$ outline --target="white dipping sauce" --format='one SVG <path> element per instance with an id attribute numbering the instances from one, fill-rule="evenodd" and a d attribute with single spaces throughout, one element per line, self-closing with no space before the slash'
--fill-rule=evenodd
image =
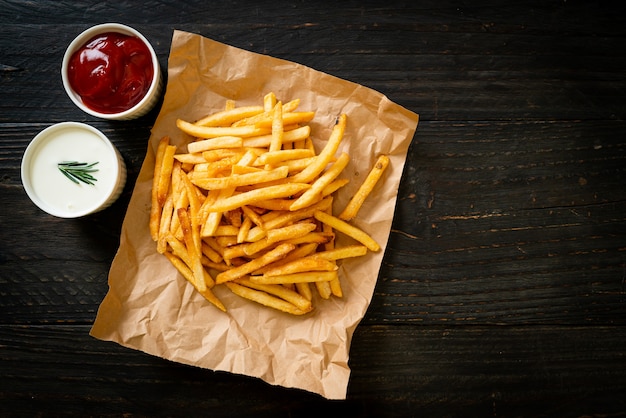
<path id="1" fill-rule="evenodd" d="M 68 218 L 81 216 L 101 210 L 110 205 L 120 194 L 126 179 L 126 172 L 124 163 L 116 149 L 102 133 L 88 125 L 70 122 L 66 122 L 52 126 L 41 132 L 31 143 L 25 152 L 22 167 L 22 178 L 26 191 L 36 205 L 52 215 Z M 92 168 L 99 170 L 91 173 L 96 180 L 93 185 L 82 182 L 74 183 L 59 170 L 58 163 L 67 162 L 98 163 Z"/>

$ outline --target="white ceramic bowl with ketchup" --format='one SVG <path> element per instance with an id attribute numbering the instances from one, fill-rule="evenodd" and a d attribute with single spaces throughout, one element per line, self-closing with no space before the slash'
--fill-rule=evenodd
<path id="1" fill-rule="evenodd" d="M 149 112 L 159 101 L 163 85 L 163 78 L 158 60 L 153 48 L 146 38 L 138 31 L 126 25 L 115 23 L 106 23 L 89 28 L 76 37 L 69 45 L 63 57 L 61 73 L 64 87 L 71 100 L 86 113 L 99 118 L 113 120 L 126 120 L 138 118 Z"/>

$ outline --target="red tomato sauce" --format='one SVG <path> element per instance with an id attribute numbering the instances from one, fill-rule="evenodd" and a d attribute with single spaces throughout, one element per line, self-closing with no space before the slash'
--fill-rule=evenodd
<path id="1" fill-rule="evenodd" d="M 71 86 L 77 94 L 81 96 L 84 104 L 95 111 L 108 114 L 121 112 L 131 108 L 141 101 L 150 87 L 154 73 L 152 59 L 150 51 L 143 41 L 136 37 L 111 32 L 95 36 L 74 53 L 70 59 L 68 67 L 68 79 Z"/>

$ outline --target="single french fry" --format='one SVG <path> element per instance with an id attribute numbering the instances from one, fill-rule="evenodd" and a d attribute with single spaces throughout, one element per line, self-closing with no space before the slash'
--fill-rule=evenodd
<path id="1" fill-rule="evenodd" d="M 186 174 L 181 174 L 182 183 L 183 183 L 189 204 L 189 215 L 192 226 L 199 231 L 200 223 L 200 210 L 202 203 L 200 199 L 200 194 L 198 190 Z M 198 245 L 199 243 L 199 235 L 198 237 Z"/>
<path id="2" fill-rule="evenodd" d="M 238 230 L 237 237 L 237 243 L 240 244 L 246 241 L 247 237 L 248 234 L 253 224 L 252 220 L 247 216 L 245 216 L 241 226 Z"/>
<path id="3" fill-rule="evenodd" d="M 219 126 L 228 126 L 240 120 L 262 113 L 264 110 L 262 106 L 251 106 L 231 107 L 233 102 L 227 102 L 227 106 L 225 110 L 208 115 L 194 123 L 197 125 L 210 127 Z"/>
<path id="4" fill-rule="evenodd" d="M 258 122 L 267 118 L 271 117 L 271 113 L 277 102 L 277 99 L 274 93 L 270 92 L 264 96 L 263 101 L 264 112 L 257 115 L 254 115 L 240 120 L 233 123 L 232 126 L 236 126 L 253 125 Z M 299 99 L 295 99 L 288 102 L 283 105 L 283 112 L 292 112 L 296 110 L 299 105 L 300 101 Z"/>
<path id="5" fill-rule="evenodd" d="M 236 245 L 236 236 L 219 236 L 215 237 L 216 242 L 225 249 L 225 251 L 232 246 Z"/>
<path id="6" fill-rule="evenodd" d="M 307 282 L 303 283 L 295 283 L 296 291 L 303 297 L 308 300 L 311 301 L 313 297 L 312 295 L 311 284 Z"/>
<path id="7" fill-rule="evenodd" d="M 283 130 L 284 126 L 283 119 L 282 102 L 278 101 L 274 107 L 273 111 L 272 122 L 271 129 L 272 127 L 272 139 L 270 143 L 269 150 L 270 152 L 279 150 L 282 148 L 283 140 Z"/>
<path id="8" fill-rule="evenodd" d="M 224 259 L 231 260 L 240 257 L 252 257 L 261 252 L 271 247 L 274 243 L 269 241 L 267 238 L 266 238 L 253 242 L 247 242 L 225 248 L 224 253 Z"/>
<path id="9" fill-rule="evenodd" d="M 322 196 L 324 197 L 328 196 L 332 194 L 342 187 L 349 183 L 349 179 L 336 179 L 322 190 Z"/>
<path id="10" fill-rule="evenodd" d="M 277 104 L 277 99 L 275 93 L 273 92 L 269 92 L 264 96 L 263 101 L 263 107 L 266 112 L 268 112 L 275 108 L 276 102 Z"/>
<path id="11" fill-rule="evenodd" d="M 233 123 L 231 126 L 236 128 L 246 126 L 255 126 L 258 122 L 272 117 L 272 109 L 264 110 L 264 112 L 247 118 L 242 119 Z M 272 108 L 275 104 L 275 101 L 273 106 L 272 104 Z"/>
<path id="12" fill-rule="evenodd" d="M 321 298 L 326 299 L 326 300 L 330 298 L 332 294 L 331 286 L 329 281 L 315 281 L 317 282 L 313 283 L 317 291 Z"/>
<path id="13" fill-rule="evenodd" d="M 199 281 L 196 276 L 192 271 L 194 260 L 191 259 L 189 252 L 184 244 L 171 234 L 167 235 L 166 239 L 172 254 L 182 260 L 188 269 L 188 273 L 183 271 L 179 267 L 179 270 L 200 292 L 203 287 L 210 288 L 214 287 L 215 283 L 211 275 L 203 268 L 202 275 L 203 279 Z M 202 261 L 203 267 L 205 259 L 210 263 L 214 263 L 205 257 L 202 257 Z M 203 282 L 206 286 L 202 286 Z"/>
<path id="14" fill-rule="evenodd" d="M 295 249 L 295 245 L 289 244 L 281 244 L 272 250 L 259 257 L 239 266 L 233 268 L 227 271 L 222 272 L 217 275 L 215 280 L 218 285 L 247 275 L 256 270 L 261 268 L 266 265 L 276 261 L 286 256 L 291 251 Z"/>
<path id="15" fill-rule="evenodd" d="M 202 170 L 194 170 L 192 178 L 193 180 L 197 180 L 221 176 L 227 176 L 232 174 L 232 169 L 233 165 L 237 164 L 244 154 L 238 154 L 230 157 L 227 157 L 220 160 L 208 163 L 204 166 Z"/>
<path id="16" fill-rule="evenodd" d="M 270 244 L 278 242 L 301 237 L 315 230 L 317 226 L 313 223 L 308 222 L 304 223 L 297 223 L 279 228 L 269 229 L 266 233 L 267 242 Z"/>
<path id="17" fill-rule="evenodd" d="M 196 286 L 196 280 L 192 272 L 189 268 L 187 264 L 183 259 L 171 252 L 166 252 L 164 254 L 172 264 L 183 276 L 183 277 L 193 285 Z"/>
<path id="18" fill-rule="evenodd" d="M 207 300 L 219 309 L 224 312 L 228 311 L 227 310 L 226 308 L 219 298 L 214 294 L 210 288 L 207 288 L 203 290 L 198 289 L 199 293 Z"/>
<path id="19" fill-rule="evenodd" d="M 283 112 L 293 112 L 296 110 L 300 103 L 300 99 L 297 98 L 283 104 Z"/>
<path id="20" fill-rule="evenodd" d="M 254 125 L 237 127 L 211 127 L 199 126 L 180 119 L 179 118 L 176 122 L 177 127 L 182 131 L 192 136 L 206 139 L 211 138 L 227 136 L 244 137 L 256 136 L 271 133 L 271 127 L 258 127 Z"/>
<path id="21" fill-rule="evenodd" d="M 279 167 L 279 168 L 267 170 L 257 171 L 245 174 L 233 175 L 225 177 L 199 178 L 194 179 L 193 183 L 202 188 L 207 190 L 220 189 L 224 189 L 232 187 L 237 187 L 247 185 L 252 185 L 286 178 L 288 175 L 288 171 L 287 167 Z"/>
<path id="22" fill-rule="evenodd" d="M 213 162 L 218 161 L 222 159 L 236 156 L 241 155 L 245 152 L 245 148 L 219 148 L 217 149 L 207 150 L 200 152 L 205 162 Z M 199 165 L 196 165 L 195 168 L 199 168 Z"/>
<path id="23" fill-rule="evenodd" d="M 161 172 L 163 158 L 166 148 L 169 144 L 169 137 L 166 136 L 161 138 L 157 146 L 155 153 L 155 163 L 153 175 L 151 195 L 151 208 L 149 218 L 149 228 L 151 236 L 154 241 L 158 241 L 159 233 L 158 235 L 162 206 L 158 198 L 159 182 L 161 178 L 160 172 Z"/>
<path id="24" fill-rule="evenodd" d="M 236 103 L 235 101 L 231 99 L 227 99 L 224 108 L 224 110 L 229 111 L 227 110 L 232 110 L 236 107 Z"/>
<path id="25" fill-rule="evenodd" d="M 315 117 L 315 112 L 311 111 L 301 111 L 299 112 L 287 112 L 289 113 L 282 112 L 282 124 L 285 126 L 307 123 L 311 121 Z M 256 122 L 254 126 L 261 128 L 270 127 L 272 126 L 273 118 L 265 118 Z"/>
<path id="26" fill-rule="evenodd" d="M 215 263 L 220 263 L 224 260 L 223 259 L 222 255 L 217 251 L 204 239 L 203 239 L 201 244 L 201 248 L 202 254 L 206 257 L 211 261 Z"/>
<path id="27" fill-rule="evenodd" d="M 234 149 L 243 147 L 243 140 L 241 136 L 224 135 L 226 136 L 210 137 L 209 139 L 199 140 L 188 144 L 187 149 L 189 153 L 200 153 L 207 151 L 221 149 Z"/>
<path id="28" fill-rule="evenodd" d="M 277 166 L 287 166 L 290 174 L 292 174 L 300 172 L 310 165 L 316 160 L 316 156 L 309 157 L 298 159 L 292 160 L 288 160 L 274 164 Z M 313 151 L 306 149 L 300 149 L 309 153 L 313 153 Z"/>
<path id="29" fill-rule="evenodd" d="M 191 163 L 181 163 L 181 167 L 185 173 L 189 173 L 191 171 L 196 167 L 196 165 Z"/>
<path id="30" fill-rule="evenodd" d="M 250 276 L 250 280 L 256 283 L 265 284 L 271 284 L 302 283 L 328 282 L 338 277 L 337 271 L 312 271 L 310 272 L 304 272 L 289 274 L 269 276 L 264 275 L 262 276 Z"/>
<path id="31" fill-rule="evenodd" d="M 302 235 L 307 229 L 289 230 L 290 238 L 284 241 L 297 246 L 295 250 L 289 253 L 284 259 L 280 260 L 281 263 L 304 257 L 308 255 L 316 248 L 318 244 L 327 240 L 327 237 L 321 236 L 315 233 L 307 233 Z M 241 244 L 229 247 L 224 249 L 224 258 L 229 260 L 241 257 L 252 257 L 271 247 L 276 242 L 270 242 L 267 237 L 257 241 L 241 243 Z M 263 270 L 256 270 L 260 273 Z M 272 264 L 276 265 L 277 263 Z"/>
<path id="32" fill-rule="evenodd" d="M 296 245 L 301 243 L 294 240 L 301 239 L 311 234 L 304 228 L 292 229 L 287 230 L 281 230 L 277 233 L 281 235 L 281 239 L 277 239 L 275 238 L 271 240 L 267 237 L 251 242 L 245 242 L 238 245 L 234 245 L 224 249 L 224 258 L 230 260 L 239 257 L 252 257 L 271 247 L 275 244 L 282 241 Z M 304 242 L 310 242 L 311 238 L 309 238 L 309 241 Z"/>
<path id="33" fill-rule="evenodd" d="M 293 201 L 292 199 L 284 198 L 279 198 L 275 199 L 270 199 L 258 201 L 248 205 L 251 206 L 271 211 L 288 211 Z"/>
<path id="34" fill-rule="evenodd" d="M 245 148 L 246 150 L 245 154 L 237 161 L 236 165 L 239 166 L 251 166 L 258 156 L 264 152 L 266 152 L 262 149 L 252 148 Z"/>
<path id="35" fill-rule="evenodd" d="M 225 248 L 220 245 L 219 244 L 214 237 L 204 237 L 203 236 L 202 241 L 218 254 L 223 260 L 224 254 L 224 250 Z"/>
<path id="36" fill-rule="evenodd" d="M 369 250 L 374 251 L 380 250 L 380 245 L 369 235 L 360 229 L 334 216 L 321 211 L 315 211 L 314 217 L 321 222 L 322 222 L 360 242 L 366 246 Z"/>
<path id="37" fill-rule="evenodd" d="M 355 218 L 359 210 L 378 182 L 386 168 L 388 167 L 390 160 L 387 155 L 380 155 L 368 175 L 355 194 L 344 209 L 337 217 L 345 221 L 349 221 Z"/>
<path id="38" fill-rule="evenodd" d="M 314 213 L 318 210 L 327 210 L 332 204 L 332 197 L 328 197 L 307 208 L 291 212 L 288 211 L 288 207 L 281 212 L 273 212 L 278 214 L 270 219 L 264 219 L 265 228 L 256 227 L 251 230 L 248 237 L 249 241 L 256 241 L 266 236 L 268 230 L 282 227 L 288 224 L 297 222 L 304 219 L 313 217 Z"/>
<path id="39" fill-rule="evenodd" d="M 222 224 L 217 227 L 214 236 L 237 236 L 239 232 L 240 228 L 240 227 L 233 225 L 226 225 Z"/>
<path id="40" fill-rule="evenodd" d="M 202 257 L 202 263 L 204 267 L 219 272 L 225 271 L 231 268 L 231 266 L 222 261 L 223 262 L 215 262 L 211 260 L 207 257 Z"/>
<path id="41" fill-rule="evenodd" d="M 231 260 L 246 256 L 247 255 L 245 250 L 244 245 L 250 245 L 250 243 L 240 243 L 237 245 L 229 246 L 224 248 L 224 260 L 227 264 L 231 264 Z M 259 241 L 254 245 L 262 245 L 259 251 L 260 251 L 261 251 L 269 246 L 266 241 Z M 251 252 L 252 255 L 258 251 L 254 251 L 256 252 Z"/>
<path id="42" fill-rule="evenodd" d="M 305 183 L 288 183 L 288 184 L 272 186 L 252 190 L 223 199 L 218 199 L 215 204 L 208 210 L 212 212 L 224 212 L 245 205 L 250 205 L 260 201 L 278 198 L 282 198 L 292 196 L 310 187 L 310 185 Z"/>
<path id="43" fill-rule="evenodd" d="M 174 163 L 171 180 L 172 186 L 171 184 L 173 200 L 173 213 L 170 227 L 170 231 L 182 239 L 182 233 L 179 234 L 180 226 L 177 210 L 181 208 L 185 208 L 189 205 L 189 201 L 182 177 L 186 175 L 185 174 L 182 169 L 180 162 L 176 161 Z"/>
<path id="44" fill-rule="evenodd" d="M 237 165 L 233 165 L 231 170 L 231 174 L 234 175 L 246 174 L 253 173 L 257 173 L 263 171 L 263 169 L 262 168 L 246 166 Z"/>
<path id="45" fill-rule="evenodd" d="M 293 304 L 303 311 L 310 311 L 312 307 L 310 299 L 307 299 L 295 291 L 280 285 L 269 285 L 256 283 L 245 277 L 235 281 L 235 283 L 276 296 Z"/>
<path id="46" fill-rule="evenodd" d="M 201 227 L 201 236 L 205 236 L 204 231 L 205 225 L 210 214 L 208 209 L 219 197 L 221 190 L 210 190 L 201 205 L 198 211 L 198 216 Z"/>
<path id="47" fill-rule="evenodd" d="M 186 264 L 178 257 L 172 253 L 166 252 L 164 254 L 167 258 L 181 274 L 186 280 L 190 282 L 203 297 L 219 309 L 224 312 L 226 312 L 226 308 L 223 304 L 209 288 L 204 288 L 198 287 L 194 276 L 192 272 Z"/>
<path id="48" fill-rule="evenodd" d="M 173 214 L 173 205 L 174 207 L 173 199 L 171 191 L 170 191 L 162 209 L 158 235 L 157 246 L 157 252 L 163 254 L 167 249 L 167 242 L 166 237 L 170 232 L 170 227 Z"/>
<path id="49" fill-rule="evenodd" d="M 358 257 L 363 256 L 367 253 L 368 249 L 365 245 L 348 245 L 347 246 L 334 248 L 332 249 L 321 251 L 316 253 L 316 256 L 328 260 L 338 260 L 348 258 Z"/>
<path id="50" fill-rule="evenodd" d="M 264 222 L 262 217 L 252 209 L 248 206 L 244 205 L 241 208 L 245 216 L 249 218 L 254 224 L 262 229 L 264 229 Z M 247 232 L 246 235 L 247 237 Z"/>
<path id="51" fill-rule="evenodd" d="M 233 194 L 235 189 L 234 187 L 224 189 L 220 189 L 214 201 L 210 204 L 207 205 L 202 209 L 208 213 L 206 220 L 203 225 L 201 231 L 201 237 L 213 236 L 218 227 L 223 214 L 224 210 L 214 210 L 214 207 L 218 201 L 227 199 Z"/>
<path id="52" fill-rule="evenodd" d="M 314 181 L 311 187 L 307 190 L 290 206 L 290 210 L 293 211 L 301 209 L 319 201 L 323 197 L 322 193 L 327 186 L 340 175 L 349 162 L 350 159 L 348 153 L 342 153 L 338 159 L 332 164 L 330 168 L 323 173 L 319 178 Z"/>
<path id="53" fill-rule="evenodd" d="M 205 173 L 209 168 L 210 165 L 208 161 L 195 164 L 185 163 L 181 163 L 184 172 L 191 177 L 196 176 L 203 177 L 209 177 Z"/>
<path id="54" fill-rule="evenodd" d="M 198 152 L 193 153 L 177 154 L 173 156 L 176 160 L 184 164 L 190 164 L 196 166 L 194 165 L 205 163 L 206 161 L 202 154 Z"/>
<path id="55" fill-rule="evenodd" d="M 296 149 L 286 150 L 282 149 L 282 150 L 269 151 L 261 155 L 254 161 L 253 166 L 261 166 L 267 164 L 272 164 L 272 165 L 295 160 L 314 157 L 314 153 L 309 150 L 305 149 Z"/>
<path id="56" fill-rule="evenodd" d="M 328 282 L 328 287 L 332 295 L 334 295 L 337 297 L 343 297 L 343 290 L 338 276 L 337 278 L 332 280 Z M 330 251 L 335 249 L 335 240 L 333 239 L 323 245 L 325 251 Z M 328 233 L 333 233 L 334 231 L 332 227 L 328 224 L 322 223 L 322 231 Z M 332 206 L 331 208 L 326 209 L 325 213 L 332 215 Z M 324 286 L 324 292 L 328 291 L 327 290 L 326 286 Z M 335 259 L 331 261 L 335 264 Z"/>
<path id="57" fill-rule="evenodd" d="M 315 255 L 312 255 L 271 268 L 265 269 L 262 276 L 275 276 L 305 272 L 324 271 L 334 271 L 338 268 L 333 261 L 322 258 Z"/>
<path id="58" fill-rule="evenodd" d="M 190 268 L 195 278 L 195 283 L 199 290 L 204 290 L 208 286 L 204 279 L 204 269 L 201 262 L 201 249 L 198 245 L 193 232 L 190 217 L 187 210 L 182 208 L 177 211 L 183 233 L 185 245 L 186 246 L 189 257 Z"/>
<path id="59" fill-rule="evenodd" d="M 175 255 L 183 261 L 189 268 L 192 264 L 190 260 L 189 253 L 184 243 L 177 239 L 173 234 L 170 233 L 165 236 L 166 241 L 169 246 L 169 251 Z M 195 277 L 193 281 L 195 284 Z"/>
<path id="60" fill-rule="evenodd" d="M 283 134 L 282 143 L 292 143 L 297 141 L 301 141 L 309 137 L 311 130 L 310 126 L 306 125 L 300 127 L 296 127 L 292 129 L 286 129 L 283 126 Z M 256 148 L 269 147 L 272 139 L 272 134 L 271 134 L 243 138 L 243 146 L 247 148 Z"/>
<path id="61" fill-rule="evenodd" d="M 338 119 L 336 124 L 333 128 L 328 141 L 320 153 L 315 158 L 314 162 L 303 170 L 292 177 L 291 181 L 296 182 L 308 183 L 318 176 L 328 164 L 334 156 L 343 138 L 347 121 L 347 117 L 345 114 L 341 114 Z"/>
<path id="62" fill-rule="evenodd" d="M 307 137 L 309 138 L 306 138 L 303 146 L 301 147 L 303 148 L 313 150 L 311 151 L 315 152 L 315 148 L 312 140 L 311 137 Z"/>
<path id="63" fill-rule="evenodd" d="M 176 146 L 172 145 L 167 145 L 164 151 L 162 162 L 162 166 L 159 172 L 159 179 L 157 187 L 157 197 L 159 204 L 163 205 L 167 196 L 171 180 L 171 175 L 173 167 L 174 161 L 174 155 L 176 151 Z"/>
<path id="64" fill-rule="evenodd" d="M 229 282 L 225 284 L 232 292 L 244 298 L 275 309 L 294 315 L 303 315 L 308 312 L 298 308 L 293 304 L 282 299 L 268 294 L 268 293 L 246 287 L 237 283 Z"/>
<path id="65" fill-rule="evenodd" d="M 257 270 L 254 272 L 256 275 L 260 275 L 264 274 L 266 270 L 272 269 L 277 267 L 313 254 L 316 250 L 319 244 L 314 242 L 297 245 L 295 249 L 282 259 Z"/>

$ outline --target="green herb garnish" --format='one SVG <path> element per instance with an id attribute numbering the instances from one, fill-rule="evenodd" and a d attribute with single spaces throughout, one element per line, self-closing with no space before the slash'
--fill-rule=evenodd
<path id="1" fill-rule="evenodd" d="M 77 184 L 84 182 L 85 184 L 94 185 L 94 182 L 98 180 L 90 174 L 99 170 L 92 168 L 99 163 L 97 162 L 91 164 L 73 161 L 65 161 L 58 164 L 58 168 L 65 176 L 73 182 Z"/>

